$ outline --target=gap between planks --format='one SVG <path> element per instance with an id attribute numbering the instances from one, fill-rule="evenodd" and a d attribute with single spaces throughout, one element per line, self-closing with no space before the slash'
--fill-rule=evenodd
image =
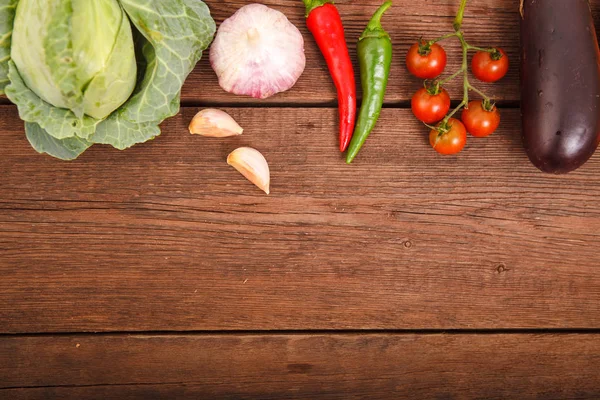
<path id="1" fill-rule="evenodd" d="M 209 108 L 213 107 L 224 108 L 297 108 L 315 109 L 337 108 L 337 102 L 328 101 L 308 103 L 284 102 L 265 103 L 241 102 L 222 102 L 218 101 L 210 102 L 182 100 L 181 104 L 181 108 Z M 383 109 L 411 109 L 411 104 L 410 99 L 397 102 L 392 102 L 384 103 Z M 520 109 L 520 101 L 514 101 L 503 100 L 495 102 L 500 109 Z M 7 98 L 0 98 L 0 106 L 14 106 Z M 454 108 L 461 102 L 456 100 L 451 102 L 451 107 Z M 361 101 L 357 101 L 357 108 L 361 107 Z"/>
<path id="2" fill-rule="evenodd" d="M 514 329 L 509 329 L 391 329 L 346 330 L 348 329 L 312 330 L 208 330 L 171 331 L 167 330 L 123 331 L 81 332 L 58 332 L 0 333 L 0 341 L 4 338 L 49 337 L 69 337 L 73 336 L 86 337 L 146 336 L 162 336 L 166 337 L 173 336 L 301 336 L 313 335 L 315 336 L 340 335 L 360 336 L 367 335 L 384 335 L 388 336 L 417 335 L 431 336 L 440 335 L 546 335 L 600 334 L 600 328 L 532 328 Z"/>

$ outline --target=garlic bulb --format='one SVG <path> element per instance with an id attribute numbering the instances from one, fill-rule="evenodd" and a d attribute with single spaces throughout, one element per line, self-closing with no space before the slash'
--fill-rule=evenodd
<path id="1" fill-rule="evenodd" d="M 227 158 L 227 163 L 233 167 L 251 182 L 267 194 L 270 194 L 270 172 L 268 164 L 263 155 L 258 151 L 249 147 L 242 147 L 233 151 Z"/>
<path id="2" fill-rule="evenodd" d="M 243 133 L 243 129 L 239 125 L 231 116 L 222 110 L 214 109 L 204 109 L 196 114 L 189 125 L 189 129 L 190 133 L 210 137 L 226 137 L 240 135 Z"/>
<path id="3" fill-rule="evenodd" d="M 303 72 L 306 64 L 303 38 L 299 30 L 282 13 L 261 4 L 251 4 L 242 7 L 233 15 L 221 24 L 210 50 L 210 62 L 219 79 L 220 86 L 227 92 L 263 99 L 292 88 Z"/>

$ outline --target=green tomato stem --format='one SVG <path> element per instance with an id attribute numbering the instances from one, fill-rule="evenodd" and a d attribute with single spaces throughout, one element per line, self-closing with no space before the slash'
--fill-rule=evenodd
<path id="1" fill-rule="evenodd" d="M 438 125 L 436 128 L 442 135 L 447 129 L 449 120 L 459 111 L 469 104 L 469 91 L 472 91 L 483 97 L 484 104 L 491 105 L 492 103 L 489 97 L 470 83 L 468 73 L 468 54 L 469 50 L 478 51 L 484 51 L 494 54 L 499 51 L 494 48 L 483 48 L 470 45 L 465 39 L 462 27 L 465 9 L 468 0 L 462 0 L 453 24 L 454 32 L 442 36 L 432 41 L 426 42 L 428 47 L 439 41 L 453 37 L 457 37 L 460 42 L 462 50 L 462 61 L 461 68 L 456 72 L 443 80 L 436 82 L 436 87 L 442 86 L 462 74 L 463 76 L 463 98 L 460 104 L 447 115 Z M 431 125 L 425 125 L 431 128 Z"/>
<path id="2" fill-rule="evenodd" d="M 490 98 L 483 92 L 470 84 L 468 85 L 468 89 L 473 91 L 481 96 L 485 102 L 490 102 Z"/>
<path id="3" fill-rule="evenodd" d="M 491 53 L 495 53 L 497 50 L 494 48 L 483 48 L 475 46 L 469 45 L 468 46 L 468 50 L 479 51 Z"/>
<path id="4" fill-rule="evenodd" d="M 468 46 L 464 38 L 462 31 L 458 30 L 458 37 L 461 43 L 463 56 L 462 64 L 461 68 L 459 72 L 463 72 L 463 89 L 464 89 L 462 102 L 449 114 L 443 120 L 444 124 L 447 124 L 450 118 L 451 118 L 462 108 L 468 104 L 469 100 L 469 90 L 470 84 L 468 78 Z M 462 5 L 466 4 L 466 0 L 463 0 Z M 462 15 L 461 20 L 462 22 Z"/>
<path id="5" fill-rule="evenodd" d="M 439 81 L 439 85 L 443 86 L 444 85 L 449 82 L 453 80 L 462 73 L 463 73 L 463 70 L 461 66 L 461 69 L 460 69 L 449 77 L 448 77 L 441 81 Z"/>
<path id="6" fill-rule="evenodd" d="M 462 26 L 464 14 L 467 2 L 467 0 L 461 0 L 461 3 L 453 25 L 454 27 L 455 32 L 458 33 L 462 30 Z"/>
<path id="7" fill-rule="evenodd" d="M 455 37 L 457 36 L 457 32 L 455 32 L 447 34 L 435 39 L 428 42 L 429 46 L 430 46 L 440 41 L 442 41 L 449 38 Z"/>

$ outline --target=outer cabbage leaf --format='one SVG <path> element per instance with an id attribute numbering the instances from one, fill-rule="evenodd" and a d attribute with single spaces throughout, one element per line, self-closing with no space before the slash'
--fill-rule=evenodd
<path id="1" fill-rule="evenodd" d="M 57 158 L 64 160 L 74 160 L 91 146 L 91 143 L 83 139 L 77 137 L 73 137 L 60 140 L 51 136 L 38 125 L 36 123 L 25 123 L 26 134 L 30 143 L 35 150 L 40 153 L 45 153 Z"/>
<path id="2" fill-rule="evenodd" d="M 157 123 L 153 122 L 139 123 L 129 121 L 123 118 L 119 112 L 116 112 L 108 119 L 99 124 L 95 132 L 90 139 L 93 143 L 104 144 L 109 144 L 120 150 L 126 149 L 136 144 L 145 142 L 149 140 L 153 139 L 161 133 L 160 129 Z"/>
<path id="3" fill-rule="evenodd" d="M 135 26 L 148 42 L 144 46 L 144 56 L 147 62 L 146 72 L 139 90 L 122 109 L 123 116 L 132 121 L 140 122 L 161 121 L 168 117 L 176 115 L 179 109 L 179 97 L 181 88 L 185 80 L 202 56 L 202 51 L 208 47 L 215 33 L 215 24 L 206 5 L 199 0 L 120 0 L 122 6 Z"/>
<path id="4" fill-rule="evenodd" d="M 164 120 L 177 114 L 180 106 L 180 93 L 184 82 L 212 40 L 216 27 L 208 8 L 203 2 L 196 0 L 120 0 L 121 5 L 133 23 L 146 40 L 143 46 L 143 51 L 146 67 L 143 79 L 139 82 L 131 98 L 119 109 L 99 125 L 98 129 L 91 139 L 95 143 L 110 144 L 120 150 L 151 139 L 161 133 L 158 126 Z"/>
<path id="5" fill-rule="evenodd" d="M 87 139 L 93 134 L 99 121 L 87 116 L 79 119 L 69 110 L 55 107 L 45 102 L 26 86 L 13 62 L 9 60 L 9 72 L 8 76 L 11 83 L 5 88 L 6 94 L 11 101 L 18 106 L 20 118 L 25 121 L 37 124 L 51 136 L 59 140 L 74 137 L 76 136 L 80 138 Z"/>
<path id="6" fill-rule="evenodd" d="M 4 87 L 9 84 L 8 74 L 11 48 L 11 41 L 13 26 L 18 0 L 0 0 L 0 94 L 4 94 Z"/>

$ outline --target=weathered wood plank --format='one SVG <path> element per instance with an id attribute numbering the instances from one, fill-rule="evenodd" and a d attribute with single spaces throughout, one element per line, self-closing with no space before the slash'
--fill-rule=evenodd
<path id="1" fill-rule="evenodd" d="M 225 93 L 218 85 L 217 78 L 210 66 L 208 56 L 204 57 L 185 85 L 183 96 L 185 102 L 216 103 L 236 103 L 267 104 L 271 103 L 298 104 L 325 103 L 333 105 L 336 100 L 335 90 L 324 62 L 312 37 L 305 26 L 304 7 L 301 0 L 266 0 L 261 2 L 282 11 L 303 33 L 307 60 L 306 70 L 293 90 L 268 99 L 258 101 Z M 394 0 L 394 5 L 388 12 L 384 20 L 385 28 L 389 31 L 394 43 L 394 58 L 391 78 L 386 98 L 388 105 L 409 100 L 412 95 L 423 83 L 409 74 L 404 65 L 404 58 L 409 46 L 422 36 L 435 38 L 451 31 L 453 19 L 460 0 L 438 0 L 432 1 Z M 518 9 L 519 0 L 470 0 L 464 22 L 467 37 L 474 45 L 487 46 L 501 46 L 508 52 L 512 65 L 507 77 L 496 85 L 478 85 L 497 100 L 515 101 L 519 99 L 518 69 L 519 49 L 518 26 L 519 22 Z M 345 23 L 350 52 L 355 65 L 355 72 L 358 78 L 355 44 L 374 10 L 381 4 L 382 0 L 344 0 L 336 2 Z M 221 22 L 249 1 L 243 0 L 206 0 L 217 22 Z M 460 49 L 455 41 L 449 41 L 447 45 L 449 60 L 447 71 L 452 72 L 458 70 L 460 63 Z M 458 99 L 462 96 L 461 82 L 457 81 L 448 86 L 451 95 Z M 592 6 L 597 16 L 598 26 L 600 26 L 600 0 L 591 0 Z"/>
<path id="2" fill-rule="evenodd" d="M 0 389 L 0 397 L 10 399 L 176 399 L 191 398 L 238 399 L 415 399 L 596 399 L 600 397 L 600 337 L 596 335 L 538 335 L 522 334 L 500 335 L 392 335 L 388 334 L 348 335 L 318 335 L 134 336 L 13 337 L 0 339 Z"/>
<path id="3" fill-rule="evenodd" d="M 229 109 L 247 130 L 241 137 L 217 141 L 187 134 L 186 125 L 197 110 L 188 108 L 165 124 L 163 137 L 123 152 L 97 146 L 76 162 L 66 163 L 35 154 L 28 144 L 14 108 L 1 107 L 0 116 L 0 332 L 20 332 L 251 329 L 474 328 L 600 328 L 600 284 L 598 246 L 600 227 L 600 158 L 596 157 L 576 173 L 561 177 L 540 174 L 528 161 L 520 145 L 517 110 L 504 112 L 504 125 L 498 134 L 482 141 L 471 139 L 466 150 L 457 157 L 442 158 L 430 149 L 422 127 L 407 110 L 385 109 L 380 124 L 354 166 L 346 166 L 336 150 L 336 109 Z M 272 196 L 265 196 L 224 163 L 227 153 L 242 144 L 262 150 L 272 168 Z"/>

